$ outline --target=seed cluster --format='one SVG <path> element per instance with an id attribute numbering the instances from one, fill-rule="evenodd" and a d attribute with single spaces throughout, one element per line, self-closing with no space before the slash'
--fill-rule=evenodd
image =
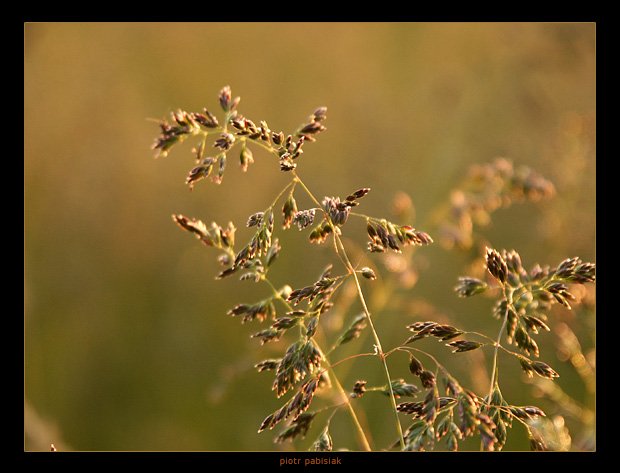
<path id="1" fill-rule="evenodd" d="M 531 361 L 524 357 L 519 357 L 519 361 L 525 373 L 530 377 L 532 377 L 534 373 L 541 377 L 545 378 L 552 379 L 559 376 L 549 365 L 543 362 L 539 361 Z"/>
<path id="2" fill-rule="evenodd" d="M 305 412 L 300 414 L 294 419 L 291 421 L 290 426 L 275 438 L 274 442 L 279 443 L 283 443 L 286 441 L 292 441 L 297 438 L 305 438 L 307 433 L 309 430 L 316 415 L 316 413 L 311 413 Z"/>
<path id="3" fill-rule="evenodd" d="M 272 389 L 276 391 L 277 396 L 280 397 L 295 385 L 299 381 L 319 368 L 321 363 L 322 356 L 312 340 L 299 340 L 288 347 L 286 352 L 277 369 L 276 376 Z"/>
<path id="4" fill-rule="evenodd" d="M 440 395 L 439 386 L 435 379 L 435 375 L 424 369 L 420 361 L 411 355 L 410 362 L 411 373 L 419 375 L 426 392 L 422 401 L 409 401 L 400 403 L 397 407 L 397 411 L 412 416 L 413 422 L 404 434 L 405 450 L 414 451 L 419 451 L 434 447 L 435 442 L 445 438 L 447 450 L 458 450 L 458 441 L 477 433 L 479 435 L 484 450 L 493 450 L 501 447 L 496 433 L 497 425 L 487 410 L 484 402 L 473 393 L 461 387 L 454 377 L 442 368 L 442 377 L 446 395 Z"/>
<path id="5" fill-rule="evenodd" d="M 195 219 L 190 219 L 182 215 L 172 215 L 173 219 L 180 227 L 189 232 L 195 234 L 200 241 L 207 246 L 230 250 L 234 247 L 236 227 L 230 221 L 225 229 L 214 222 L 212 222 L 210 230 L 202 221 Z"/>
<path id="6" fill-rule="evenodd" d="M 196 157 L 196 164 L 190 171 L 185 182 L 192 190 L 194 184 L 209 177 L 213 171 L 218 171 L 211 179 L 218 184 L 222 182 L 227 162 L 228 152 L 240 142 L 239 162 L 243 171 L 247 171 L 250 164 L 254 162 L 254 156 L 247 143 L 260 143 L 272 151 L 278 156 L 281 171 L 290 171 L 296 168 L 296 160 L 303 152 L 303 144 L 307 141 L 315 141 L 317 134 L 326 129 L 322 123 L 326 116 L 326 107 L 318 107 L 294 134 L 285 136 L 282 132 L 273 132 L 264 120 L 257 124 L 237 111 L 240 97 L 232 98 L 230 86 L 220 89 L 218 100 L 222 110 L 227 114 L 222 126 L 216 116 L 205 108 L 199 113 L 180 110 L 171 113 L 171 123 L 165 120 L 160 122 L 160 133 L 152 147 L 156 152 L 156 157 L 166 157 L 174 146 L 191 136 L 204 136 L 203 140 L 193 151 Z M 206 138 L 213 134 L 217 134 L 213 141 L 213 146 L 220 152 L 215 156 L 206 156 Z"/>
<path id="7" fill-rule="evenodd" d="M 427 245 L 433 242 L 432 238 L 426 233 L 421 231 L 417 231 L 412 227 L 408 225 L 396 225 L 386 220 L 374 221 L 371 219 L 367 219 L 367 233 L 370 239 L 368 246 L 369 252 L 383 253 L 389 249 L 397 253 L 402 252 L 400 245 L 404 246 L 415 245 Z"/>
<path id="8" fill-rule="evenodd" d="M 265 418 L 258 431 L 261 432 L 267 428 L 271 429 L 280 422 L 292 416 L 293 420 L 297 419 L 300 415 L 306 411 L 310 404 L 319 385 L 321 379 L 321 375 L 311 378 L 302 385 L 295 396 L 288 401 L 279 409 Z M 313 419 L 306 419 L 307 422 Z"/>
<path id="9" fill-rule="evenodd" d="M 327 296 L 330 294 L 332 285 L 336 282 L 336 279 L 330 277 L 331 265 L 323 274 L 320 279 L 311 285 L 292 291 L 286 300 L 296 305 L 307 299 L 311 303 L 314 299 L 320 296 Z"/>
<path id="10" fill-rule="evenodd" d="M 541 330 L 550 331 L 546 321 L 546 313 L 554 302 L 571 309 L 569 301 L 574 300 L 574 296 L 569 292 L 569 284 L 583 284 L 595 282 L 595 265 L 591 263 L 584 263 L 578 258 L 570 258 L 561 262 L 558 268 L 542 267 L 536 263 L 528 273 L 523 267 L 520 255 L 515 250 L 501 251 L 486 247 L 486 268 L 491 276 L 505 288 L 505 294 L 510 294 L 509 299 L 503 297 L 498 300 L 493 308 L 493 315 L 501 319 L 506 318 L 506 335 L 509 343 L 514 343 L 528 355 L 539 356 L 539 348 L 532 336 Z M 491 289 L 488 284 L 476 278 L 464 277 L 459 279 L 459 284 L 455 289 L 459 296 L 466 297 L 483 293 Z"/>
<path id="11" fill-rule="evenodd" d="M 420 339 L 430 336 L 438 338 L 442 341 L 450 340 L 462 334 L 463 332 L 450 325 L 433 322 L 427 321 L 429 322 L 417 322 L 406 327 L 414 333 L 405 343 L 408 344 Z"/>

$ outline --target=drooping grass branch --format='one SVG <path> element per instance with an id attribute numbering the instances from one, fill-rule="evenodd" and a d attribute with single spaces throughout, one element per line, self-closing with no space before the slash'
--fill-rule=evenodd
<path id="1" fill-rule="evenodd" d="M 288 197 L 282 208 L 284 229 L 295 223 L 301 230 L 313 224 L 317 211 L 323 214 L 321 221 L 311 232 L 310 242 L 322 243 L 333 233 L 335 251 L 345 266 L 349 276 L 353 277 L 364 312 L 372 331 L 388 385 L 399 438 L 404 446 L 389 372 L 378 335 L 373 325 L 355 269 L 350 261 L 340 235 L 352 207 L 358 204 L 357 200 L 366 195 L 370 189 L 360 189 L 341 202 L 339 198 L 326 198 L 320 203 L 296 172 L 296 160 L 303 152 L 305 140 L 313 141 L 318 133 L 324 130 L 325 107 L 318 108 L 304 125 L 286 138 L 283 133 L 271 132 L 264 121 L 259 126 L 235 112 L 240 99 L 232 99 L 229 88 L 223 88 L 219 97 L 220 104 L 226 114 L 224 124 L 220 125 L 216 116 L 207 110 L 199 114 L 180 111 L 172 114 L 174 125 L 164 122 L 160 126 L 162 132 L 154 146 L 160 156 L 167 155 L 172 146 L 193 135 L 202 135 L 203 139 L 194 150 L 197 164 L 190 172 L 186 180 L 191 189 L 198 182 L 216 173 L 211 179 L 217 183 L 222 182 L 229 152 L 237 143 L 240 147 L 240 161 L 242 169 L 246 171 L 255 158 L 247 143 L 254 143 L 278 157 L 280 170 L 291 173 L 293 178 L 268 208 L 249 217 L 247 227 L 257 227 L 257 231 L 249 243 L 238 252 L 234 250 L 235 225 L 229 224 L 226 230 L 213 223 L 210 231 L 201 221 L 188 219 L 179 215 L 174 216 L 175 221 L 185 229 L 194 233 L 208 246 L 214 246 L 225 251 L 219 261 L 228 266 L 217 278 L 227 277 L 241 270 L 247 270 L 241 278 L 265 279 L 264 274 L 275 258 L 279 249 L 277 243 L 272 246 L 272 235 L 274 231 L 274 208 L 278 200 L 288 192 Z M 231 315 L 243 315 L 243 320 L 265 320 L 268 314 L 275 318 L 274 298 L 296 305 L 305 299 L 322 301 L 307 311 L 296 311 L 288 305 L 287 317 L 276 318 L 272 326 L 255 334 L 263 343 L 280 339 L 284 332 L 306 320 L 308 324 L 301 332 L 301 338 L 288 349 L 285 355 L 277 364 L 274 388 L 278 396 L 283 395 L 299 381 L 317 370 L 325 356 L 313 338 L 319 316 L 327 310 L 334 278 L 327 271 L 312 285 L 289 293 L 273 288 L 274 296 L 254 305 L 240 304 L 230 311 Z M 319 382 L 319 378 L 310 378 L 287 404 L 266 419 L 260 429 L 271 428 L 280 421 L 290 416 L 295 420 L 306 409 Z M 293 191 L 298 183 L 315 204 L 316 208 L 298 211 Z M 215 132 L 220 134 L 214 141 L 214 147 L 221 151 L 214 157 L 206 156 L 206 138 Z M 396 247 L 394 239 L 379 225 L 385 243 Z M 332 373 L 338 390 L 343 394 L 344 390 Z M 354 411 L 350 408 L 354 423 L 359 427 Z M 234 135 L 229 132 L 229 126 L 237 130 Z M 368 448 L 368 442 L 362 439 L 363 448 Z M 266 263 L 260 259 L 266 255 Z M 261 371 L 268 365 L 262 364 Z"/>

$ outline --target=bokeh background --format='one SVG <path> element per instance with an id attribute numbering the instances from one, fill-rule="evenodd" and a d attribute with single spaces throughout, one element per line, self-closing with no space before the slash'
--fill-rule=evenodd
<path id="1" fill-rule="evenodd" d="M 241 240 L 250 233 L 243 227 L 248 215 L 265 208 L 288 180 L 271 157 L 256 149 L 255 162 L 245 174 L 231 161 L 221 186 L 203 181 L 190 192 L 183 182 L 194 161 L 189 143 L 156 160 L 150 147 L 159 131 L 157 122 L 174 110 L 218 112 L 217 93 L 227 84 L 240 99 L 239 111 L 256 122 L 266 119 L 271 129 L 292 132 L 318 106 L 328 106 L 327 130 L 306 147 L 297 170 L 316 195 L 344 196 L 361 187 L 373 188 L 363 202 L 365 214 L 389 217 L 395 197 L 404 191 L 412 201 L 409 217 L 416 227 L 436 236 L 436 213 L 468 174 L 469 167 L 503 157 L 536 170 L 555 184 L 555 197 L 498 210 L 488 225 L 475 227 L 479 236 L 496 248 L 517 249 L 528 268 L 537 263 L 554 265 L 572 255 L 595 263 L 595 202 L 596 24 L 589 23 L 26 23 L 24 29 L 24 362 L 25 450 L 48 450 L 50 442 L 65 450 L 271 450 L 308 447 L 320 432 L 315 429 L 295 445 L 274 445 L 272 433 L 255 433 L 265 417 L 283 404 L 270 391 L 272 377 L 251 367 L 288 346 L 262 347 L 248 336 L 259 329 L 225 315 L 236 303 L 256 301 L 270 292 L 266 287 L 236 280 L 214 281 L 219 269 L 215 251 L 204 247 L 173 224 L 173 212 L 223 224 L 232 219 Z M 590 302 L 571 311 L 554 310 L 552 322 L 561 328 L 538 336 L 542 357 L 560 373 L 561 392 L 526 381 L 509 357 L 501 358 L 503 394 L 510 403 L 543 407 L 560 437 L 568 431 L 574 449 L 593 448 L 594 389 L 592 382 L 595 344 L 593 290 L 579 296 Z M 453 290 L 459 276 L 470 274 L 481 252 L 476 244 L 466 252 L 436 244 L 418 251 L 410 263 L 418 282 L 402 291 L 411 299 L 407 310 L 388 303 L 376 321 L 385 349 L 400 343 L 410 334 L 403 328 L 414 321 L 434 317 L 495 336 L 500 324 L 490 316 L 492 300 L 457 298 Z M 300 287 L 313 282 L 333 258 L 329 247 L 302 245 L 306 237 L 295 229 L 285 234 L 274 283 Z M 456 356 L 439 346 L 438 352 L 472 390 L 488 382 L 489 359 L 473 353 Z M 394 427 L 386 398 L 368 395 L 361 399 L 378 449 L 394 441 Z M 382 373 L 369 357 L 342 367 L 342 379 L 351 386 L 360 377 L 380 385 Z M 336 447 L 356 448 L 346 414 L 334 417 L 331 431 Z M 523 427 L 513 427 L 506 449 L 528 449 Z M 407 377 L 407 356 L 389 358 L 394 377 Z M 577 355 L 561 344 L 573 333 L 578 337 Z M 351 245 L 365 246 L 364 230 L 350 233 Z M 373 351 L 368 337 L 350 351 Z M 586 362 L 574 362 L 580 352 Z"/>

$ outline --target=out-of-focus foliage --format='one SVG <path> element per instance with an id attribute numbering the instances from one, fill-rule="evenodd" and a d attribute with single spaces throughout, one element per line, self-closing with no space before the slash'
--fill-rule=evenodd
<path id="1" fill-rule="evenodd" d="M 305 154 L 297 170 L 319 195 L 346 195 L 352 188 L 373 187 L 373 199 L 365 202 L 367 214 L 380 214 L 403 191 L 414 205 L 405 209 L 432 237 L 437 230 L 429 226 L 445 208 L 472 165 L 489 162 L 500 156 L 536 170 L 556 186 L 553 198 L 494 211 L 489 222 L 474 222 L 476 237 L 497 247 L 517 249 L 527 267 L 536 262 L 551 264 L 575 256 L 595 263 L 595 24 L 543 23 L 37 23 L 24 26 L 24 301 L 25 449 L 49 449 L 49 443 L 75 450 L 260 450 L 290 447 L 256 432 L 265 415 L 279 406 L 269 390 L 270 380 L 250 368 L 266 354 L 256 352 L 255 327 L 242 327 L 225 313 L 238 301 L 239 281 L 213 280 L 220 269 L 209 252 L 179 232 L 169 215 L 180 213 L 211 221 L 236 220 L 238 228 L 282 188 L 275 161 L 257 151 L 248 174 L 231 167 L 222 185 L 197 185 L 191 194 L 184 182 L 193 157 L 173 150 L 165 159 L 154 160 L 151 146 L 158 131 L 157 122 L 175 108 L 195 110 L 215 106 L 213 92 L 228 84 L 243 100 L 244 114 L 268 121 L 272 129 L 294 130 L 318 106 L 329 107 L 327 129 Z M 592 292 L 575 295 L 586 303 L 570 311 L 556 311 L 557 330 L 540 336 L 541 350 L 557 354 L 562 393 L 546 384 L 502 386 L 503 394 L 518 405 L 534 393 L 543 397 L 539 404 L 551 418 L 560 443 L 590 449 L 594 397 L 591 367 L 594 361 L 594 308 Z M 466 251 L 434 245 L 417 258 L 417 284 L 411 286 L 409 311 L 384 313 L 376 324 L 386 348 L 403 341 L 402 327 L 440 312 L 466 329 L 483 331 L 492 322 L 488 300 L 460 300 L 453 291 L 458 276 L 479 270 L 477 245 Z M 305 255 L 281 253 L 278 262 L 284 283 L 300 288 L 307 282 L 298 268 L 318 274 L 331 259 L 327 252 L 312 246 Z M 472 382 L 488 383 L 488 360 L 476 358 L 478 370 L 468 375 Z M 335 442 L 346 423 L 335 418 L 329 430 Z M 392 420 L 368 410 L 370 425 Z M 261 298 L 264 288 L 248 285 L 243 293 Z M 307 244 L 291 230 L 288 244 Z M 528 449 L 517 439 L 505 449 Z M 378 446 L 392 440 L 376 438 Z"/>

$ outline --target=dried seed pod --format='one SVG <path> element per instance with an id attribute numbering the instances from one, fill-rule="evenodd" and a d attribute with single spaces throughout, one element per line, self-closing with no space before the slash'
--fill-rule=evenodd
<path id="1" fill-rule="evenodd" d="M 303 136 L 311 141 L 315 141 L 314 135 L 316 135 L 320 132 L 325 130 L 326 128 L 318 122 L 312 122 L 305 125 L 298 131 L 298 135 Z"/>
<path id="2" fill-rule="evenodd" d="M 311 243 L 314 242 L 320 244 L 324 242 L 329 234 L 333 233 L 333 227 L 331 223 L 324 219 L 317 227 L 313 229 L 309 236 L 309 240 Z"/>
<path id="3" fill-rule="evenodd" d="M 521 367 L 528 377 L 532 377 L 534 372 L 535 373 L 543 378 L 552 379 L 560 375 L 552 369 L 549 365 L 543 362 L 539 361 L 532 361 L 524 357 L 520 356 L 519 360 Z"/>
<path id="4" fill-rule="evenodd" d="M 377 238 L 377 231 L 376 231 L 374 226 L 371 224 L 370 220 L 367 220 L 367 232 L 371 240 L 371 241 L 375 241 Z"/>
<path id="5" fill-rule="evenodd" d="M 180 127 L 187 128 L 189 132 L 197 127 L 197 122 L 194 120 L 193 115 L 186 112 L 182 110 L 178 110 L 177 112 L 172 112 L 171 115 L 173 119 Z"/>
<path id="6" fill-rule="evenodd" d="M 271 131 L 265 121 L 261 121 L 260 130 L 260 138 L 264 141 L 269 141 L 269 138 L 271 134 Z"/>
<path id="7" fill-rule="evenodd" d="M 429 333 L 433 336 L 439 338 L 442 342 L 453 338 L 463 333 L 463 332 L 459 330 L 452 326 L 445 324 L 435 324 L 432 328 Z"/>
<path id="8" fill-rule="evenodd" d="M 364 189 L 360 189 L 353 193 L 348 196 L 347 195 L 346 201 L 351 202 L 352 202 L 358 199 L 367 195 L 370 190 L 370 188 L 362 188 Z"/>
<path id="9" fill-rule="evenodd" d="M 532 355 L 538 357 L 539 355 L 539 350 L 538 346 L 534 340 L 526 331 L 523 327 L 519 324 L 516 329 L 514 335 L 514 343 L 522 350 L 529 355 Z"/>
<path id="10" fill-rule="evenodd" d="M 313 338 L 318 328 L 319 318 L 318 316 L 312 316 L 314 317 L 310 317 L 306 326 L 306 336 L 308 339 Z"/>
<path id="11" fill-rule="evenodd" d="M 356 338 L 358 338 L 361 332 L 367 325 L 367 318 L 365 312 L 357 316 L 347 330 L 341 335 L 336 344 L 338 346 L 348 342 Z"/>
<path id="12" fill-rule="evenodd" d="M 263 212 L 257 212 L 249 217 L 246 226 L 249 227 L 255 226 L 260 224 L 262 221 L 264 214 Z"/>
<path id="13" fill-rule="evenodd" d="M 460 297 L 469 297 L 473 295 L 485 292 L 488 288 L 488 285 L 484 282 L 476 278 L 462 277 L 459 280 L 459 285 L 454 289 Z"/>
<path id="14" fill-rule="evenodd" d="M 265 371 L 272 370 L 276 369 L 280 361 L 281 360 L 275 360 L 271 359 L 269 360 L 265 360 L 256 364 L 254 368 L 257 368 L 259 372 Z"/>
<path id="15" fill-rule="evenodd" d="M 535 333 L 538 333 L 538 330 L 542 328 L 543 330 L 550 331 L 550 328 L 541 320 L 537 317 L 526 315 L 521 318 L 526 324 L 529 330 Z"/>
<path id="16" fill-rule="evenodd" d="M 282 317 L 277 319 L 272 325 L 272 328 L 276 330 L 280 330 L 282 331 L 287 330 L 296 326 L 300 321 L 300 317 Z"/>
<path id="17" fill-rule="evenodd" d="M 508 270 L 506 262 L 502 257 L 497 250 L 493 249 L 487 247 L 486 258 L 486 262 L 487 268 L 491 275 L 497 279 L 502 284 L 506 282 L 507 272 Z"/>
<path id="18" fill-rule="evenodd" d="M 350 206 L 340 202 L 340 198 L 324 197 L 322 204 L 324 209 L 328 214 L 330 218 L 334 225 L 338 226 L 342 226 L 347 220 L 350 212 Z"/>
<path id="19" fill-rule="evenodd" d="M 419 377 L 422 384 L 425 388 L 430 388 L 434 386 L 436 382 L 436 380 L 435 376 L 432 372 L 427 370 L 423 370 L 422 373 L 420 373 Z"/>
<path id="20" fill-rule="evenodd" d="M 402 379 L 400 379 L 391 381 L 391 390 L 395 398 L 406 397 L 413 397 L 420 391 L 418 387 L 412 384 L 406 382 Z M 385 394 L 389 396 L 390 394 L 390 389 L 387 385 L 380 390 Z"/>
<path id="21" fill-rule="evenodd" d="M 376 279 L 376 276 L 373 270 L 369 268 L 365 267 L 361 269 L 361 274 L 367 279 L 372 280 Z"/>
<path id="22" fill-rule="evenodd" d="M 280 157 L 280 169 L 283 171 L 291 171 L 291 170 L 295 169 L 296 165 L 292 160 L 292 156 L 288 153 L 286 153 Z"/>
<path id="23" fill-rule="evenodd" d="M 225 112 L 229 112 L 234 110 L 240 101 L 240 97 L 236 97 L 235 99 L 232 99 L 230 86 L 226 86 L 222 88 L 219 94 L 219 101 L 222 108 Z"/>
<path id="24" fill-rule="evenodd" d="M 250 164 L 254 163 L 253 155 L 250 149 L 245 146 L 244 145 L 241 149 L 240 156 L 240 164 L 243 172 L 246 172 Z"/>
<path id="25" fill-rule="evenodd" d="M 352 392 L 350 395 L 351 398 L 359 398 L 365 393 L 366 389 L 365 387 L 367 383 L 367 381 L 363 380 L 358 380 L 355 384 Z"/>
<path id="26" fill-rule="evenodd" d="M 375 227 L 377 237 L 381 242 L 381 244 L 385 247 L 389 247 L 388 233 L 387 232 L 385 228 L 381 224 L 377 224 Z"/>
<path id="27" fill-rule="evenodd" d="M 217 176 L 212 177 L 212 181 L 218 184 L 221 184 L 225 169 L 227 162 L 227 157 L 224 153 L 219 156 L 218 168 L 218 172 Z"/>
<path id="28" fill-rule="evenodd" d="M 203 114 L 197 113 L 192 113 L 192 117 L 194 121 L 208 128 L 218 128 L 219 124 L 216 117 L 205 108 Z"/>
<path id="29" fill-rule="evenodd" d="M 410 372 L 415 375 L 418 376 L 424 371 L 424 369 L 420 361 L 415 357 L 411 354 L 410 353 L 410 357 L 409 368 Z"/>
<path id="30" fill-rule="evenodd" d="M 279 239 L 275 238 L 267 252 L 266 259 L 266 267 L 269 267 L 276 259 L 279 255 L 281 248 L 279 245 Z"/>
<path id="31" fill-rule="evenodd" d="M 313 223 L 315 216 L 315 209 L 311 209 L 307 210 L 301 211 L 296 212 L 291 223 L 295 223 L 298 227 L 300 231 Z"/>
<path id="32" fill-rule="evenodd" d="M 209 237 L 209 233 L 207 227 L 202 221 L 194 219 L 190 220 L 186 217 L 182 215 L 173 215 L 172 217 L 175 222 L 185 230 L 194 233 L 197 237 L 201 239 Z"/>
<path id="33" fill-rule="evenodd" d="M 462 390 L 457 397 L 457 405 L 461 420 L 459 427 L 459 429 L 463 437 L 466 437 L 474 433 L 476 426 L 478 423 L 476 416 L 478 408 L 475 396 L 467 391 Z"/>
<path id="34" fill-rule="evenodd" d="M 294 198 L 292 192 L 288 198 L 283 205 L 282 209 L 283 217 L 283 228 L 285 229 L 290 227 L 298 210 L 297 209 L 296 202 Z"/>
<path id="35" fill-rule="evenodd" d="M 327 107 L 322 106 L 324 107 L 318 107 L 313 113 L 311 117 L 311 121 L 318 122 L 323 121 L 326 117 Z"/>
<path id="36" fill-rule="evenodd" d="M 224 151 L 226 151 L 230 149 L 235 141 L 235 136 L 229 133 L 223 132 L 214 142 L 214 147 L 217 147 Z"/>
<path id="37" fill-rule="evenodd" d="M 523 270 L 520 256 L 514 249 L 508 252 L 504 250 L 503 253 L 504 260 L 506 261 L 507 267 L 508 270 L 516 275 L 522 274 Z"/>
<path id="38" fill-rule="evenodd" d="M 573 272 L 567 279 L 571 282 L 579 283 L 582 284 L 588 282 L 594 282 L 596 278 L 595 273 L 595 265 L 592 263 L 582 263 L 577 265 Z"/>
<path id="39" fill-rule="evenodd" d="M 277 133 L 273 132 L 272 133 L 271 137 L 273 143 L 278 146 L 282 144 L 284 140 L 284 136 L 282 132 Z"/>
<path id="40" fill-rule="evenodd" d="M 284 331 L 277 330 L 271 327 L 260 331 L 252 335 L 251 334 L 251 338 L 260 338 L 261 345 L 264 345 L 266 343 L 274 341 L 279 341 L 284 333 Z"/>
<path id="41" fill-rule="evenodd" d="M 309 451 L 333 451 L 333 442 L 331 437 L 329 433 L 329 424 L 323 430 L 314 444 L 310 447 Z"/>
<path id="42" fill-rule="evenodd" d="M 303 144 L 305 141 L 305 137 L 301 136 L 295 145 L 295 146 L 291 151 L 291 159 L 295 159 L 300 156 L 303 152 L 302 148 Z"/>
<path id="43" fill-rule="evenodd" d="M 305 438 L 307 433 L 311 426 L 313 420 L 317 413 L 302 413 L 296 418 L 292 420 L 288 428 L 277 436 L 274 440 L 275 443 L 282 443 L 287 440 L 292 441 L 298 437 Z"/>
<path id="44" fill-rule="evenodd" d="M 475 350 L 475 349 L 479 348 L 485 344 L 477 342 L 472 341 L 460 340 L 452 342 L 445 345 L 455 348 L 452 353 L 457 353 Z"/>
<path id="45" fill-rule="evenodd" d="M 306 287 L 292 291 L 288 297 L 286 301 L 293 302 L 295 306 L 305 299 L 308 298 L 314 294 L 315 288 L 314 286 L 306 286 Z"/>
<path id="46" fill-rule="evenodd" d="M 425 245 L 429 245 L 427 244 L 433 243 L 433 239 L 427 233 L 420 231 L 415 232 L 415 234 L 417 238 L 416 244 Z"/>
<path id="47" fill-rule="evenodd" d="M 543 362 L 539 361 L 530 362 L 531 367 L 535 373 L 544 378 L 551 379 L 556 378 L 554 377 L 559 377 L 559 374 L 552 369 L 549 365 Z"/>
<path id="48" fill-rule="evenodd" d="M 196 163 L 200 163 L 203 158 L 203 155 L 205 150 L 204 141 L 201 141 L 197 147 L 192 149 L 192 151 L 196 156 Z"/>
<path id="49" fill-rule="evenodd" d="M 193 190 L 193 185 L 197 182 L 204 179 L 209 176 L 213 168 L 213 164 L 215 163 L 215 158 L 209 157 L 201 160 L 199 165 L 194 167 L 190 172 L 187 178 L 185 183 L 190 186 L 190 190 Z"/>

